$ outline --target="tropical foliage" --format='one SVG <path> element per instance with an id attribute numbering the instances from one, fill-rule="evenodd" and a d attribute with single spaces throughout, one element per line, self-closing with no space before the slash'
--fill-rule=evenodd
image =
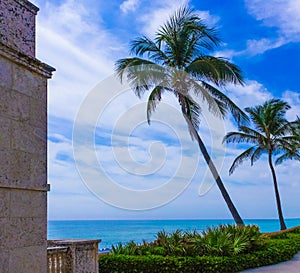
<path id="1" fill-rule="evenodd" d="M 150 243 L 137 244 L 132 241 L 125 245 L 120 244 L 112 247 L 112 254 L 135 255 L 149 255 L 151 254 L 165 256 L 192 256 L 192 257 L 205 255 L 226 256 L 231 256 L 243 253 L 248 253 L 261 247 L 261 240 L 259 228 L 256 226 L 246 226 L 224 225 L 220 225 L 219 227 L 209 228 L 201 233 L 194 231 L 193 232 L 185 231 L 185 232 L 178 230 L 172 233 L 168 233 L 163 231 L 157 233 L 155 241 Z"/>
<path id="2" fill-rule="evenodd" d="M 278 156 L 276 162 L 278 164 L 287 159 L 300 159 L 299 150 L 299 121 L 290 122 L 285 118 L 286 111 L 290 109 L 288 103 L 278 99 L 272 99 L 261 105 L 246 108 L 245 110 L 249 115 L 252 122 L 252 126 L 239 126 L 239 132 L 230 132 L 225 136 L 224 141 L 228 143 L 243 143 L 250 144 L 250 147 L 248 148 L 236 158 L 230 168 L 229 173 L 232 174 L 236 168 L 246 160 L 250 160 L 252 166 L 263 154 L 267 154 L 269 166 L 271 171 L 275 192 L 278 213 L 281 230 L 286 229 L 282 211 L 277 179 L 273 162 L 274 156 Z"/>
<path id="3" fill-rule="evenodd" d="M 236 209 L 198 132 L 202 107 L 199 102 L 198 98 L 206 104 L 211 112 L 223 119 L 229 111 L 238 122 L 244 121 L 247 117 L 221 90 L 227 83 L 238 84 L 243 84 L 240 68 L 223 58 L 207 55 L 210 51 L 215 50 L 221 42 L 215 29 L 206 26 L 196 12 L 186 7 L 182 7 L 156 32 L 154 40 L 144 36 L 131 41 L 131 53 L 134 57 L 117 60 L 116 70 L 121 80 L 126 77 L 133 90 L 138 97 L 149 91 L 147 110 L 148 122 L 150 123 L 151 115 L 166 93 L 172 94 L 176 97 L 181 111 L 188 125 L 192 138 L 196 140 L 207 164 L 237 224 L 244 224 Z"/>
<path id="4" fill-rule="evenodd" d="M 127 272 L 162 273 L 225 273 L 240 272 L 250 268 L 263 266 L 277 263 L 291 259 L 300 249 L 300 227 L 280 232 L 269 234 L 262 234 L 257 242 L 257 227 L 251 227 L 240 228 L 224 226 L 222 227 L 213 229 L 212 234 L 208 236 L 224 237 L 221 235 L 217 235 L 223 228 L 231 234 L 242 233 L 251 233 L 246 237 L 251 238 L 253 237 L 255 242 L 253 249 L 249 252 L 245 251 L 241 251 L 234 255 L 224 256 L 209 255 L 205 256 L 178 256 L 174 255 L 170 256 L 157 255 L 153 253 L 145 255 L 132 255 L 113 253 L 106 255 L 99 256 L 99 270 L 103 273 L 122 273 Z M 162 232 L 161 235 L 164 243 L 166 238 L 170 238 L 173 234 Z M 176 231 L 176 238 L 180 232 L 184 238 L 185 233 Z M 195 232 L 190 232 L 188 236 L 196 236 Z M 232 228 L 236 231 L 228 231 Z M 153 249 L 158 246 L 152 246 Z"/>
<path id="5" fill-rule="evenodd" d="M 292 125 L 291 132 L 292 136 L 289 138 L 290 137 L 286 137 L 286 138 L 290 140 L 289 146 L 287 146 L 284 152 L 280 156 L 276 158 L 275 164 L 277 165 L 287 160 L 300 160 L 300 118 L 299 118 L 294 122 L 293 123 L 293 127 Z"/>

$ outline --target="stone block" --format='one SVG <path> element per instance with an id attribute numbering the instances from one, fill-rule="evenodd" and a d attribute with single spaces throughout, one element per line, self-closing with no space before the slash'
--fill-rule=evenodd
<path id="1" fill-rule="evenodd" d="M 9 222 L 9 218 L 0 218 L 0 251 L 7 250 L 9 250 L 11 246 L 10 243 L 10 236 L 9 229 L 10 225 Z"/>
<path id="2" fill-rule="evenodd" d="M 1 66 L 0 73 L 0 89 L 4 86 L 10 88 L 12 84 L 12 65 L 10 61 L 5 58 L 4 59 L 1 55 L 0 58 L 0 68 Z M 2 28 L 2 25 L 1 26 Z"/>
<path id="3" fill-rule="evenodd" d="M 10 167 L 9 178 L 13 180 L 30 180 L 31 176 L 31 169 L 30 171 L 31 163 L 31 156 L 32 155 L 27 152 L 17 151 L 13 151 L 12 149 L 10 157 Z"/>
<path id="4" fill-rule="evenodd" d="M 10 89 L 6 87 L 2 86 L 0 86 L 0 95 L 1 99 L 0 108 L 0 116 L 4 117 L 8 117 L 8 113 L 9 109 L 11 106 L 10 93 Z"/>
<path id="5" fill-rule="evenodd" d="M 37 127 L 36 128 L 30 125 L 29 121 L 12 121 L 11 132 L 11 147 L 16 150 L 23 151 L 34 154 L 45 154 L 46 149 L 47 151 L 46 131 Z"/>
<path id="6" fill-rule="evenodd" d="M 47 258 L 46 245 L 41 245 L 43 246 L 20 247 L 13 249 L 10 254 L 9 265 L 10 270 L 9 273 L 47 273 Z"/>
<path id="7" fill-rule="evenodd" d="M 29 97 L 21 93 L 7 89 L 8 88 L 1 87 L 0 90 L 1 101 L 0 110 L 0 115 L 3 116 L 18 120 L 28 120 L 30 115 L 30 101 Z"/>
<path id="8" fill-rule="evenodd" d="M 12 89 L 19 92 L 27 95 L 30 96 L 32 95 L 32 90 L 36 87 L 35 78 L 35 77 L 32 72 L 29 71 L 23 68 L 16 64 L 13 65 L 12 78 Z"/>
<path id="9" fill-rule="evenodd" d="M 26 217 L 41 218 L 47 216 L 47 198 L 46 200 L 47 192 L 17 190 L 13 190 L 10 195 L 10 217 Z"/>
<path id="10" fill-rule="evenodd" d="M 13 91 L 11 91 L 10 94 L 9 98 L 10 106 L 8 110 L 8 114 L 11 118 L 19 120 L 28 120 L 30 115 L 30 101 L 29 97 L 21 93 Z"/>
<path id="11" fill-rule="evenodd" d="M 3 273 L 10 273 L 9 268 L 9 251 L 4 249 L 0 249 L 0 272 Z"/>
<path id="12" fill-rule="evenodd" d="M 0 218 L 4 218 L 4 217 L 8 218 L 10 214 L 10 206 L 9 208 L 10 202 L 10 190 L 8 189 L 1 189 L 0 187 Z M 1 269 L 0 271 L 1 273 Z"/>
<path id="13" fill-rule="evenodd" d="M 1 117 L 0 115 L 0 126 L 1 130 L 0 139 L 0 149 L 3 148 L 10 148 L 11 130 L 11 123 L 10 119 L 9 119 L 5 117 Z"/>
<path id="14" fill-rule="evenodd" d="M 45 101 L 45 97 L 44 97 L 47 92 L 45 89 L 46 85 L 47 82 L 45 78 L 38 74 L 23 68 L 23 67 L 16 64 L 14 64 L 12 70 L 12 89 L 19 92 L 29 96 L 33 96 L 35 98 L 40 99 Z"/>
<path id="15" fill-rule="evenodd" d="M 47 156 L 46 154 L 44 155 L 33 155 L 31 159 L 31 168 L 30 166 L 31 174 L 31 181 L 34 181 L 35 184 L 42 185 L 46 185 L 47 183 Z"/>
<path id="16" fill-rule="evenodd" d="M 42 218 L 10 218 L 7 224 L 8 230 L 8 236 L 10 243 L 10 247 L 14 248 L 33 246 L 41 246 L 45 245 L 47 238 L 47 222 L 46 217 Z"/>
<path id="17" fill-rule="evenodd" d="M 35 87 L 37 87 L 36 88 L 32 90 L 32 97 L 45 103 L 46 106 L 47 104 L 47 79 L 43 77 L 39 76 L 38 79 L 38 81 Z"/>
<path id="18" fill-rule="evenodd" d="M 35 127 L 41 128 L 45 132 L 45 136 L 43 137 L 46 137 L 47 123 L 47 106 L 46 102 L 37 99 L 31 98 L 30 101 L 30 124 Z"/>
<path id="19" fill-rule="evenodd" d="M 11 128 L 11 149 L 27 152 L 32 152 L 32 129 L 28 121 L 12 121 Z"/>
<path id="20" fill-rule="evenodd" d="M 8 181 L 9 181 L 10 163 L 10 158 L 11 154 L 9 149 L 1 148 L 0 149 L 0 187 L 6 185 L 7 185 Z"/>

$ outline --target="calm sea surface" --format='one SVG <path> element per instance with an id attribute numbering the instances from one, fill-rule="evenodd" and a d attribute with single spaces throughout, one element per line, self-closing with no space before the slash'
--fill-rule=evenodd
<path id="1" fill-rule="evenodd" d="M 164 230 L 168 232 L 174 231 L 178 229 L 183 230 L 196 230 L 201 231 L 205 229 L 209 226 L 215 226 L 219 224 L 229 224 L 234 222 L 230 220 L 92 220 L 78 220 L 74 221 L 48 221 L 48 239 L 63 239 L 67 238 L 80 239 L 100 239 L 103 241 L 99 244 L 99 248 L 110 248 L 112 244 L 116 244 L 120 242 L 125 243 L 133 240 L 138 243 L 140 243 L 144 240 L 149 242 L 155 240 L 155 236 L 158 231 Z M 262 232 L 269 232 L 279 230 L 279 224 L 278 220 L 245 220 L 245 224 L 257 224 Z M 287 227 L 300 226 L 300 219 L 286 219 Z"/>

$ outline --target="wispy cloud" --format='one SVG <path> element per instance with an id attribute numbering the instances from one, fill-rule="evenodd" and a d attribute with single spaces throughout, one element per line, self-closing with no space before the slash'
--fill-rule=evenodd
<path id="1" fill-rule="evenodd" d="M 245 0 L 246 6 L 250 14 L 254 16 L 257 20 L 261 20 L 266 26 L 273 27 L 277 27 L 281 36 L 288 40 L 300 41 L 300 2 L 293 0 L 278 0 L 274 1 L 254 0 Z"/>
<path id="2" fill-rule="evenodd" d="M 120 6 L 121 11 L 126 14 L 126 13 L 130 12 L 134 12 L 137 8 L 139 5 L 139 0 L 127 0 L 123 2 Z"/>
<path id="3" fill-rule="evenodd" d="M 162 1 L 154 0 L 145 10 L 145 11 L 142 15 L 138 17 L 138 21 L 142 23 L 141 33 L 145 34 L 149 37 L 153 37 L 161 25 L 163 25 L 169 18 L 178 8 L 189 4 L 190 0 L 172 0 Z M 209 11 L 205 10 L 196 10 L 199 16 L 203 19 L 205 23 L 211 26 L 215 25 L 220 19 L 217 15 L 212 15 Z"/>
<path id="4" fill-rule="evenodd" d="M 37 27 L 37 38 L 38 57 L 56 68 L 58 72 L 54 74 L 54 78 L 50 81 L 49 104 L 49 114 L 66 118 L 73 119 L 86 93 L 100 80 L 112 73 L 114 64 L 111 55 L 118 55 L 124 49 L 120 46 L 118 49 L 116 45 L 121 44 L 116 37 L 104 28 L 101 24 L 92 19 L 93 12 L 90 6 L 84 5 L 81 1 L 67 0 L 59 5 L 55 5 L 47 1 L 42 12 L 38 18 Z M 101 17 L 97 17 L 97 21 L 101 21 Z"/>
<path id="5" fill-rule="evenodd" d="M 273 39 L 269 39 L 263 38 L 262 39 L 256 40 L 248 40 L 247 43 L 247 48 L 244 50 L 238 53 L 237 55 L 242 55 L 246 54 L 249 56 L 257 55 L 258 54 L 262 54 L 267 51 L 273 49 L 277 48 L 285 44 L 286 42 L 284 39 L 280 38 L 279 38 L 274 41 Z"/>
<path id="6" fill-rule="evenodd" d="M 261 104 L 272 97 L 272 93 L 267 90 L 262 84 L 256 81 L 251 80 L 247 80 L 244 86 L 236 85 L 229 85 L 227 88 L 228 92 L 228 96 L 242 109 L 246 107 Z"/>

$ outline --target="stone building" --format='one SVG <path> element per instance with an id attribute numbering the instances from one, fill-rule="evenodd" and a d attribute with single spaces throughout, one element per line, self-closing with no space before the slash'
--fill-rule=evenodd
<path id="1" fill-rule="evenodd" d="M 27 0 L 0 0 L 0 258 L 0 273 L 47 273 L 47 192 L 49 188 L 47 184 L 47 80 L 52 77 L 53 68 L 41 62 L 35 58 L 35 17 L 39 9 Z"/>

